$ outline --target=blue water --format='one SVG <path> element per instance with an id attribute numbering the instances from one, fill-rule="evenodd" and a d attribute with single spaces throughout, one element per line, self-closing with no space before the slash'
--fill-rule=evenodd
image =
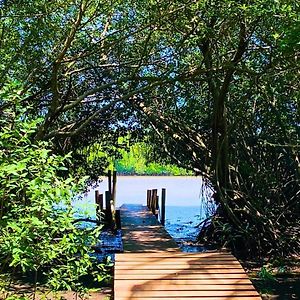
<path id="1" fill-rule="evenodd" d="M 199 206 L 190 206 L 186 207 L 178 206 L 166 206 L 166 217 L 165 228 L 174 239 L 178 242 L 182 240 L 187 240 L 194 241 L 197 234 L 199 230 L 196 226 L 205 218 L 205 214 L 200 208 Z"/>
<path id="2" fill-rule="evenodd" d="M 157 176 L 118 176 L 117 189 L 116 206 L 119 207 L 123 204 L 146 204 L 146 193 L 147 189 L 157 188 L 159 197 L 162 188 L 166 188 L 167 192 L 166 207 L 166 217 L 165 228 L 182 248 L 182 250 L 190 252 L 197 251 L 203 251 L 202 247 L 189 247 L 189 242 L 194 242 L 199 231 L 198 224 L 214 212 L 215 208 L 214 204 L 209 200 L 212 192 L 204 188 L 202 181 L 200 177 L 173 177 L 165 176 L 161 177 Z M 95 208 L 95 188 L 87 193 L 81 198 L 76 199 L 73 204 L 77 212 L 76 217 L 96 219 Z M 96 189 L 103 194 L 107 188 L 107 182 L 105 178 Z M 113 242 L 111 237 L 101 237 L 105 247 L 109 248 L 109 243 Z M 116 247 L 119 248 L 119 242 L 116 240 Z"/>

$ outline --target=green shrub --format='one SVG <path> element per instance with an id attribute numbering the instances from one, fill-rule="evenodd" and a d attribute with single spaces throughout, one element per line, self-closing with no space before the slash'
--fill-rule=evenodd
<path id="1" fill-rule="evenodd" d="M 118 173 L 124 174 L 141 175 L 167 175 L 182 176 L 193 175 L 192 172 L 176 166 L 174 165 L 167 164 L 155 162 L 151 161 L 154 159 L 149 158 L 149 152 L 148 145 L 144 142 L 137 142 L 125 150 L 121 148 L 119 151 L 122 158 L 114 161 L 114 167 Z"/>
<path id="2" fill-rule="evenodd" d="M 91 250 L 90 245 L 96 243 L 96 239 L 99 235 L 99 230 L 83 230 L 76 227 L 73 222 L 74 213 L 71 204 L 72 197 L 78 192 L 81 186 L 75 179 L 68 175 L 68 171 L 65 166 L 65 162 L 71 158 L 70 154 L 65 157 L 56 155 L 51 152 L 50 144 L 46 142 L 34 142 L 33 137 L 40 120 L 31 120 L 26 115 L 26 111 L 20 108 L 20 98 L 17 93 L 8 92 L 4 89 L 0 94 L 0 103 L 5 109 L 0 116 L 0 249 L 0 273 L 16 274 L 20 273 L 24 275 L 35 274 L 35 284 L 39 277 L 43 278 L 47 287 L 55 290 L 64 289 L 81 290 L 80 278 L 103 266 L 97 266 L 90 254 Z"/>

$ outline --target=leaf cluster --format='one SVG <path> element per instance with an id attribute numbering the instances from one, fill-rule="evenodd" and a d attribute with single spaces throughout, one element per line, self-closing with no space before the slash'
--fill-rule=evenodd
<path id="1" fill-rule="evenodd" d="M 32 120 L 24 114 L 24 110 L 16 99 L 18 94 L 18 89 L 13 93 L 8 93 L 6 88 L 0 95 L 2 104 L 9 104 L 3 113 L 7 118 L 1 118 L 0 143 L 0 247 L 1 273 L 15 274 L 34 274 L 34 284 L 41 280 L 47 287 L 55 290 L 64 289 L 77 291 L 84 289 L 79 279 L 95 270 L 99 270 L 99 275 L 103 266 L 98 264 L 91 256 L 91 245 L 95 244 L 99 235 L 99 229 L 82 230 L 74 225 L 74 212 L 71 204 L 72 198 L 82 189 L 82 184 L 67 174 L 66 162 L 71 159 L 71 155 L 61 156 L 53 153 L 49 143 L 41 141 L 34 143 L 33 138 L 40 120 Z"/>

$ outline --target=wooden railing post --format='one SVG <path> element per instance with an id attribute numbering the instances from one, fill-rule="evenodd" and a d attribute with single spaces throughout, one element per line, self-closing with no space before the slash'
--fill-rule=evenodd
<path id="1" fill-rule="evenodd" d="M 99 196 L 99 191 L 97 190 L 95 190 L 95 197 L 96 211 L 96 220 L 99 220 L 99 213 L 100 215 L 98 202 Z"/>
<path id="2" fill-rule="evenodd" d="M 101 215 L 103 211 L 103 194 L 99 194 L 99 192 L 97 189 L 95 192 L 95 196 L 96 212 L 96 220 L 100 222 L 101 222 L 102 217 L 101 216 Z"/>
<path id="3" fill-rule="evenodd" d="M 106 211 L 105 209 L 106 215 L 106 219 L 108 223 L 111 223 L 112 218 L 111 205 L 111 193 L 108 191 L 106 191 L 105 194 L 105 205 Z"/>
<path id="4" fill-rule="evenodd" d="M 98 197 L 97 201 L 98 211 L 97 220 L 100 222 L 102 222 L 103 205 L 103 194 L 99 194 Z"/>
<path id="5" fill-rule="evenodd" d="M 165 225 L 165 211 L 166 195 L 166 189 L 164 188 L 162 189 L 161 200 L 161 204 L 160 217 L 160 221 L 163 226 Z"/>
<path id="6" fill-rule="evenodd" d="M 108 180 L 108 190 L 110 193 L 111 195 L 112 193 L 112 183 L 111 176 L 112 178 L 111 170 L 108 170 L 108 176 L 107 174 Z"/>
<path id="7" fill-rule="evenodd" d="M 155 211 L 154 216 L 155 214 L 156 219 L 158 219 L 159 205 L 159 197 L 157 194 L 155 201 L 156 199 L 155 204 Z"/>
<path id="8" fill-rule="evenodd" d="M 103 212 L 103 194 L 99 194 L 98 199 L 100 200 L 98 202 L 100 211 Z"/>
<path id="9" fill-rule="evenodd" d="M 115 171 L 113 171 L 113 175 L 112 190 L 112 197 L 113 203 L 115 206 L 116 200 L 116 193 L 117 177 L 117 172 Z"/>
<path id="10" fill-rule="evenodd" d="M 96 205 L 98 204 L 99 190 L 95 190 L 95 203 Z M 96 212 L 98 208 L 98 207 L 99 206 L 96 206 Z"/>
<path id="11" fill-rule="evenodd" d="M 149 210 L 150 208 L 151 194 L 151 190 L 147 190 L 147 206 Z"/>
<path id="12" fill-rule="evenodd" d="M 111 210 L 110 208 L 111 213 L 111 217 L 110 224 L 112 229 L 114 230 L 118 229 L 116 227 L 116 212 L 114 203 L 113 198 L 110 202 L 110 204 Z"/>
<path id="13" fill-rule="evenodd" d="M 157 196 L 157 189 L 153 189 L 152 192 L 151 202 L 151 206 L 150 207 L 153 214 L 155 215 L 156 206 Z"/>

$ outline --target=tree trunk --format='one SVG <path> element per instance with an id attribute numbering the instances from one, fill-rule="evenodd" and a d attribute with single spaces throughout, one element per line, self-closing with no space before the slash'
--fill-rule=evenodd
<path id="1" fill-rule="evenodd" d="M 227 122 L 225 102 L 224 98 L 225 97 L 221 96 L 214 100 L 213 116 L 212 125 L 212 160 L 215 178 L 216 182 L 215 182 L 217 189 L 216 188 L 217 197 L 216 199 L 219 203 L 223 198 L 227 198 L 227 195 L 229 187 L 229 162 L 228 137 Z"/>

